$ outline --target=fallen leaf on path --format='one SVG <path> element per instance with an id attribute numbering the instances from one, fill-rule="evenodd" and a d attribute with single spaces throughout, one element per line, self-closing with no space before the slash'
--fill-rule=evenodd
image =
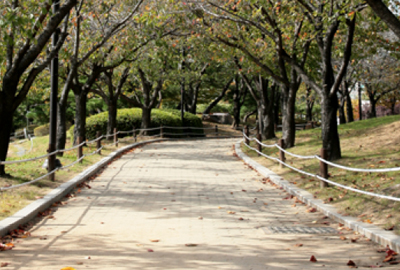
<path id="1" fill-rule="evenodd" d="M 242 192 L 246 192 L 248 190 L 244 190 L 243 188 Z"/>
<path id="2" fill-rule="evenodd" d="M 79 265 L 83 265 L 85 263 L 81 262 L 78 262 L 75 264 Z"/>
<path id="3" fill-rule="evenodd" d="M 87 256 L 83 259 L 91 259 L 91 257 L 89 256 Z"/>
<path id="4" fill-rule="evenodd" d="M 244 220 L 241 216 L 238 220 Z"/>
<path id="5" fill-rule="evenodd" d="M 349 260 L 347 264 L 349 266 L 355 267 L 357 265 L 351 260 Z"/>
<path id="6" fill-rule="evenodd" d="M 357 242 L 358 238 L 352 238 L 351 241 L 353 243 Z"/>
<path id="7" fill-rule="evenodd" d="M 227 211 L 228 214 L 235 214 L 237 212 L 231 211 Z"/>
<path id="8" fill-rule="evenodd" d="M 384 262 L 388 262 L 393 260 L 396 258 L 392 255 L 388 255 L 388 257 L 387 255 L 383 261 Z"/>
<path id="9" fill-rule="evenodd" d="M 385 229 L 385 230 L 390 231 L 392 231 L 394 229 L 394 225 L 390 226 L 392 227 L 386 228 Z"/>
<path id="10" fill-rule="evenodd" d="M 344 236 L 340 236 L 340 239 L 344 241 L 345 240 L 346 240 L 348 239 Z"/>
<path id="11" fill-rule="evenodd" d="M 65 267 L 60 270 L 77 270 L 75 268 L 71 267 Z"/>
<path id="12" fill-rule="evenodd" d="M 302 247 L 304 245 L 300 243 L 297 244 L 295 244 L 295 247 Z"/>
<path id="13" fill-rule="evenodd" d="M 151 242 L 159 242 L 161 240 L 155 239 L 150 239 Z"/>
<path id="14" fill-rule="evenodd" d="M 305 211 L 308 213 L 312 213 L 317 212 L 317 209 L 315 208 L 310 208 Z"/>
<path id="15" fill-rule="evenodd" d="M 310 259 L 311 262 L 317 262 L 317 260 L 313 254 Z"/>
<path id="16" fill-rule="evenodd" d="M 0 251 L 2 251 L 11 250 L 14 246 L 14 244 L 10 243 L 4 244 L 0 243 Z"/>
<path id="17" fill-rule="evenodd" d="M 268 205 L 268 203 L 264 203 L 264 205 Z"/>
<path id="18" fill-rule="evenodd" d="M 185 246 L 190 247 L 194 247 L 198 245 L 196 244 L 188 243 L 190 244 L 185 244 Z"/>
<path id="19" fill-rule="evenodd" d="M 149 252 L 154 252 L 154 250 L 150 249 L 146 250 Z"/>
<path id="20" fill-rule="evenodd" d="M 396 265 L 400 263 L 399 261 L 392 261 L 388 263 L 391 265 Z"/>
<path id="21" fill-rule="evenodd" d="M 10 264 L 6 262 L 2 262 L 0 265 L 0 267 L 5 267 L 9 265 Z"/>
<path id="22" fill-rule="evenodd" d="M 204 218 L 201 216 L 199 216 L 198 219 L 201 220 Z"/>

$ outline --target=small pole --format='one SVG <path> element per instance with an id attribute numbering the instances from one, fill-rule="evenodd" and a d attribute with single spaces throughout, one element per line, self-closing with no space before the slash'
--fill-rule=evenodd
<path id="1" fill-rule="evenodd" d="M 118 139 L 117 128 L 114 128 L 114 143 L 117 148 L 118 146 Z"/>
<path id="2" fill-rule="evenodd" d="M 277 124 L 275 122 L 274 127 L 274 132 L 277 132 Z"/>
<path id="3" fill-rule="evenodd" d="M 216 125 L 215 128 L 216 136 L 218 137 L 219 136 L 218 131 L 218 125 Z"/>
<path id="4" fill-rule="evenodd" d="M 249 138 L 248 140 L 249 134 L 249 127 L 247 124 L 245 127 L 245 133 L 247 137 L 246 139 L 245 137 L 245 142 L 248 146 L 249 144 Z"/>
<path id="5" fill-rule="evenodd" d="M 134 142 L 137 142 L 136 129 L 134 125 L 133 130 L 133 134 Z"/>
<path id="6" fill-rule="evenodd" d="M 285 162 L 286 158 L 285 159 L 285 154 L 280 148 L 279 153 L 279 157 L 282 162 Z M 284 139 L 280 139 L 278 143 L 281 148 L 285 149 L 285 146 Z M 281 163 L 280 166 L 282 168 L 285 166 Z"/>
<path id="7" fill-rule="evenodd" d="M 160 138 L 163 138 L 163 125 L 161 125 L 160 128 Z"/>
<path id="8" fill-rule="evenodd" d="M 80 135 L 77 139 L 79 147 L 78 146 L 78 151 L 77 156 L 79 160 L 83 155 L 83 145 L 81 145 L 83 141 L 83 137 L 81 136 Z M 82 163 L 82 159 L 81 161 L 78 163 Z"/>
<path id="9" fill-rule="evenodd" d="M 328 166 L 325 162 L 321 161 L 320 162 L 320 173 L 322 178 L 328 179 Z M 321 148 L 320 153 L 321 158 L 327 161 L 328 157 L 327 149 Z M 320 185 L 321 189 L 322 188 L 328 187 L 328 183 L 325 183 L 327 182 L 321 180 Z"/>
<path id="10" fill-rule="evenodd" d="M 98 154 L 101 155 L 101 149 L 100 151 L 101 145 L 101 139 L 98 139 L 97 141 L 97 143 L 96 147 L 97 145 Z M 97 131 L 96 135 L 96 139 L 97 138 L 100 138 L 102 134 L 101 135 L 101 131 Z"/>
<path id="11" fill-rule="evenodd" d="M 260 133 L 258 133 L 257 136 L 257 141 L 258 139 L 257 146 L 257 150 L 260 152 L 262 152 L 262 147 L 261 143 L 262 141 L 262 137 Z M 260 156 L 260 153 L 258 153 L 258 156 Z"/>

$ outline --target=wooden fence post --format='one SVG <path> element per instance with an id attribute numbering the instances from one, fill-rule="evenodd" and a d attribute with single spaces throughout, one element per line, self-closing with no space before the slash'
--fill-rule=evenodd
<path id="1" fill-rule="evenodd" d="M 134 142 L 137 142 L 136 129 L 134 125 L 133 127 L 133 134 Z"/>
<path id="2" fill-rule="evenodd" d="M 118 146 L 118 139 L 117 128 L 114 128 L 114 143 L 117 148 Z"/>
<path id="3" fill-rule="evenodd" d="M 101 155 L 101 149 L 100 151 L 101 145 L 101 140 L 103 139 L 99 139 L 97 138 L 100 138 L 102 136 L 101 131 L 97 131 L 96 136 L 96 137 L 98 140 L 97 141 L 97 146 L 98 154 Z"/>
<path id="4" fill-rule="evenodd" d="M 77 142 L 79 146 L 78 148 L 78 152 L 77 154 L 79 160 L 83 155 L 83 145 L 81 145 L 83 141 L 83 137 L 81 136 L 80 135 L 77 139 Z M 78 162 L 81 163 L 82 163 L 82 159 L 81 161 Z"/>
<path id="5" fill-rule="evenodd" d="M 320 174 L 322 178 L 328 179 L 328 166 L 325 162 L 321 161 L 320 162 Z M 321 148 L 320 153 L 320 155 L 322 159 L 327 160 L 328 158 L 328 156 L 327 149 Z M 322 188 L 328 187 L 328 183 L 324 181 L 321 180 L 320 185 L 321 189 Z"/>
<path id="6" fill-rule="evenodd" d="M 160 128 L 160 138 L 163 138 L 163 125 L 161 125 Z"/>
<path id="7" fill-rule="evenodd" d="M 219 136 L 218 131 L 218 125 L 216 125 L 215 128 L 216 136 L 218 137 Z"/>
<path id="8" fill-rule="evenodd" d="M 279 153 L 279 157 L 282 162 L 285 162 L 286 158 L 285 157 L 285 152 L 283 152 L 280 148 Z M 283 149 L 285 149 L 285 144 L 284 139 L 280 139 L 278 143 L 279 146 Z M 281 163 L 280 162 L 280 167 L 282 168 L 285 166 Z"/>
<path id="9" fill-rule="evenodd" d="M 249 127 L 247 124 L 245 127 L 245 133 L 247 137 L 245 138 L 245 142 L 248 146 L 249 144 L 249 138 L 248 140 L 249 134 Z"/>
<path id="10" fill-rule="evenodd" d="M 257 141 L 258 139 L 257 146 L 257 150 L 260 152 L 262 152 L 262 147 L 261 143 L 262 141 L 262 137 L 260 133 L 258 133 L 257 136 Z M 258 157 L 259 156 L 262 154 L 258 153 Z"/>

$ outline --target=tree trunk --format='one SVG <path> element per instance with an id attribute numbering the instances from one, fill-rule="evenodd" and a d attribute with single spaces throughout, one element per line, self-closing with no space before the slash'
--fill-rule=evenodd
<path id="1" fill-rule="evenodd" d="M 322 136 L 323 148 L 327 149 L 328 155 L 328 160 L 336 160 L 341 158 L 341 153 L 340 142 L 337 125 L 337 120 L 338 100 L 337 95 L 333 94 L 331 97 L 323 96 L 321 101 L 322 131 Z"/>
<path id="2" fill-rule="evenodd" d="M 151 121 L 151 112 L 152 108 L 142 107 L 142 118 L 141 129 L 148 129 L 150 127 Z M 147 135 L 150 133 L 147 131 L 143 131 L 142 130 L 141 135 Z"/>
<path id="3" fill-rule="evenodd" d="M 74 145 L 76 145 L 78 137 L 82 137 L 84 142 L 86 139 L 86 111 L 87 95 L 85 91 L 80 91 L 80 93 L 78 94 L 74 94 L 75 96 L 76 108 L 75 117 L 74 138 Z"/>
<path id="4" fill-rule="evenodd" d="M 64 104 L 58 103 L 57 118 L 57 131 L 56 146 L 56 150 L 65 149 L 67 133 L 66 122 L 66 109 L 67 105 L 66 103 Z M 59 156 L 63 156 L 63 152 L 56 154 Z"/>
<path id="5" fill-rule="evenodd" d="M 220 95 L 211 102 L 208 107 L 204 110 L 202 114 L 209 114 L 211 112 L 212 108 L 214 108 L 225 95 L 233 79 L 233 78 L 229 80 L 229 81 L 225 86 Z"/>
<path id="6" fill-rule="evenodd" d="M 246 123 L 249 117 L 254 114 L 257 113 L 257 109 L 253 111 L 246 114 L 243 119 L 243 123 Z"/>
<path id="7" fill-rule="evenodd" d="M 281 107 L 281 94 L 278 90 L 275 96 L 274 107 L 274 125 L 278 126 L 280 123 L 279 114 Z"/>
<path id="8" fill-rule="evenodd" d="M 313 110 L 314 102 L 315 102 L 314 97 L 311 96 L 311 88 L 307 88 L 306 103 L 306 121 L 313 121 L 312 108 Z"/>
<path id="9" fill-rule="evenodd" d="M 240 111 L 241 107 L 240 104 L 240 100 L 235 99 L 235 97 L 234 96 L 233 103 L 233 121 L 232 128 L 235 129 L 240 126 Z"/>
<path id="10" fill-rule="evenodd" d="M 282 86 L 282 123 L 282 139 L 284 140 L 286 148 L 290 148 L 295 146 L 295 134 L 296 130 L 295 119 L 295 95 L 292 90 L 285 86 Z"/>
<path id="11" fill-rule="evenodd" d="M 354 122 L 354 117 L 352 103 L 349 91 L 346 91 L 346 96 L 345 94 L 346 102 L 346 106 L 347 122 L 349 123 Z"/>
<path id="12" fill-rule="evenodd" d="M 345 98 L 346 97 L 342 96 L 339 101 L 340 101 L 339 112 L 339 123 L 341 124 L 345 124 L 346 122 L 345 112 L 344 108 L 345 104 Z"/>
<path id="13" fill-rule="evenodd" d="M 396 98 L 392 97 L 391 99 L 390 97 L 390 107 L 391 115 L 395 115 L 395 112 L 396 100 L 397 102 Z"/>
<path id="14" fill-rule="evenodd" d="M 2 104 L 0 106 L 0 116 L 1 114 L 0 121 L 0 159 L 1 161 L 5 161 L 6 159 L 9 146 L 10 138 L 13 122 L 13 114 L 12 110 L 7 109 L 7 107 Z M 0 165 L 0 176 L 4 176 L 6 175 L 5 170 L 5 165 Z M 0 102 L 3 103 L 3 101 Z"/>
<path id="15" fill-rule="evenodd" d="M 107 130 L 107 134 L 113 134 L 114 130 L 117 126 L 117 106 L 116 101 L 110 101 L 108 105 L 108 119 Z M 109 137 L 108 139 L 110 139 Z"/>
<path id="16" fill-rule="evenodd" d="M 368 114 L 368 118 L 376 118 L 376 105 L 377 101 L 373 98 L 370 97 L 370 110 Z"/>
<path id="17" fill-rule="evenodd" d="M 274 122 L 274 113 L 273 115 L 274 110 L 273 106 L 269 106 L 267 107 L 262 105 L 258 107 L 259 123 L 260 132 L 261 132 L 263 139 L 271 139 L 276 137 L 275 133 Z"/>
<path id="18" fill-rule="evenodd" d="M 359 105 L 358 103 L 359 115 L 359 120 L 362 120 L 363 119 L 362 114 L 363 114 L 362 109 L 362 101 L 361 88 L 358 84 L 358 97 L 359 103 L 358 101 Z"/>

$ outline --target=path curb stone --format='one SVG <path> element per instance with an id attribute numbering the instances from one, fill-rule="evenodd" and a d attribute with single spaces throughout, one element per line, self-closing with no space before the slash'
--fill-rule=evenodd
<path id="1" fill-rule="evenodd" d="M 386 231 L 374 225 L 364 223 L 359 221 L 353 217 L 344 216 L 338 213 L 334 206 L 326 204 L 321 200 L 313 198 L 313 195 L 306 191 L 297 187 L 284 179 L 272 171 L 261 165 L 243 153 L 241 149 L 241 145 L 242 139 L 235 144 L 235 150 L 238 157 L 255 170 L 262 175 L 269 178 L 272 182 L 281 187 L 289 193 L 310 206 L 315 208 L 326 215 L 350 228 L 355 231 L 371 239 L 371 240 L 384 246 L 388 246 L 393 250 L 400 254 L 400 236 L 397 235 L 389 231 Z"/>

